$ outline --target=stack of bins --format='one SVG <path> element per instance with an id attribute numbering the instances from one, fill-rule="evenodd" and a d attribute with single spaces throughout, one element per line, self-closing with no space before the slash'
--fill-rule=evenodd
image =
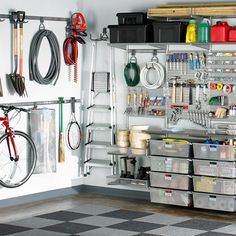
<path id="1" fill-rule="evenodd" d="M 183 206 L 187 207 L 192 206 L 192 164 L 192 147 L 191 143 L 173 142 L 168 142 L 160 140 L 150 140 L 150 154 L 151 152 L 150 160 L 151 164 L 150 181 L 151 186 L 150 190 L 150 194 L 151 202 Z"/>
<path id="2" fill-rule="evenodd" d="M 224 211 L 235 212 L 236 208 L 236 146 L 230 146 L 210 144 L 193 143 L 194 153 L 194 174 L 193 178 L 194 188 L 193 197 L 194 203 L 194 207 L 208 209 Z"/>
<path id="3" fill-rule="evenodd" d="M 110 31 L 110 43 L 142 43 L 153 42 L 153 31 L 152 20 L 151 20 L 147 18 L 147 14 L 142 12 L 130 12 L 126 13 L 117 13 L 118 21 L 118 25 L 109 25 L 108 27 Z"/>

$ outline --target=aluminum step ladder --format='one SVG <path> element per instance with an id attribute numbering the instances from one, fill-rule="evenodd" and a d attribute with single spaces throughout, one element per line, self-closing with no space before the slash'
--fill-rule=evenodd
<path id="1" fill-rule="evenodd" d="M 114 91 L 115 89 L 115 85 L 114 76 L 111 76 L 112 72 L 112 65 L 110 64 L 109 72 L 107 71 L 103 72 L 99 71 L 95 71 L 96 57 L 97 46 L 98 42 L 92 42 L 92 59 L 90 75 L 88 106 L 87 107 L 87 120 L 85 130 L 86 137 L 85 138 L 85 148 L 84 171 L 84 176 L 89 175 L 92 168 L 95 167 L 110 168 L 112 175 L 116 173 L 118 166 L 115 155 L 108 155 L 106 151 L 107 146 L 113 145 L 115 141 L 116 124 Z M 110 48 L 110 56 L 112 56 L 112 48 Z"/>

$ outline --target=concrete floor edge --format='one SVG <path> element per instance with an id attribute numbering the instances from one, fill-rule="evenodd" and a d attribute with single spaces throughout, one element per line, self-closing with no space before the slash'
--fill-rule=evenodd
<path id="1" fill-rule="evenodd" d="M 66 188 L 60 189 L 59 189 L 43 192 L 27 195 L 8 199 L 0 200 L 0 209 L 3 208 L 20 205 L 23 204 L 32 203 L 38 201 L 47 200 L 52 198 L 61 197 L 69 195 L 77 194 L 81 192 L 86 193 L 95 193 L 104 195 L 109 196 L 138 199 L 143 200 L 150 200 L 150 197 L 149 192 L 146 192 L 134 190 L 119 189 L 102 187 L 87 185 L 80 185 L 76 186 Z"/>

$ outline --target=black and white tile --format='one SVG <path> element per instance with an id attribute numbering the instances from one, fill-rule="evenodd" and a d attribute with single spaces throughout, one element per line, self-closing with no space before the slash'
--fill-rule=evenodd
<path id="1" fill-rule="evenodd" d="M 173 236 L 236 236 L 236 224 L 227 223 L 200 219 L 194 219 L 187 217 L 179 217 L 165 214 L 134 211 L 92 204 L 84 204 L 72 209 L 45 214 L 17 221 L 1 224 L 0 225 L 0 235 L 15 236 L 70 236 L 74 235 L 87 236 L 150 236 L 152 235 Z"/>

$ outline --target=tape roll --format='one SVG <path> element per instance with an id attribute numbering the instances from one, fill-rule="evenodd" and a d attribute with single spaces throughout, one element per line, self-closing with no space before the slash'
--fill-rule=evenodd
<path id="1" fill-rule="evenodd" d="M 212 90 L 216 90 L 217 86 L 216 84 L 212 83 L 210 85 L 210 89 Z"/>
<path id="2" fill-rule="evenodd" d="M 229 85 L 224 85 L 224 86 L 223 90 L 225 94 L 229 94 L 232 93 L 233 87 L 231 84 L 227 84 Z"/>
<path id="3" fill-rule="evenodd" d="M 217 90 L 221 91 L 222 90 L 223 90 L 224 85 L 222 83 L 218 83 L 220 84 L 217 84 Z"/>

